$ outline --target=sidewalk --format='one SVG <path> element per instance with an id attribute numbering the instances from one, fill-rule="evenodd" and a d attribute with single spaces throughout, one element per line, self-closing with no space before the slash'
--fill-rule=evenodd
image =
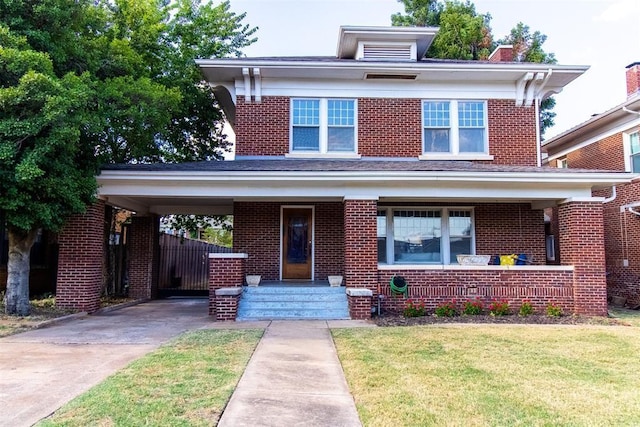
<path id="1" fill-rule="evenodd" d="M 224 412 L 218 425 L 222 427 L 261 426 L 346 426 L 361 426 L 354 402 L 347 385 L 330 332 L 329 327 L 353 326 L 371 326 L 364 322 L 288 321 L 272 321 L 266 330 Z"/>

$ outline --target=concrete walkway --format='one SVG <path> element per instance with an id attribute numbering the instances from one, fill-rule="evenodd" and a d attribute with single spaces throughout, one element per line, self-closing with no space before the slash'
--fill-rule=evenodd
<path id="1" fill-rule="evenodd" d="M 347 385 L 329 329 L 331 322 L 321 321 L 272 321 L 266 330 L 223 414 L 218 425 L 222 427 L 257 426 L 361 426 L 354 402 Z M 332 326 L 370 326 L 366 322 L 350 322 L 336 323 Z"/>
<path id="2" fill-rule="evenodd" d="M 239 384 L 223 414 L 220 426 L 361 426 L 330 336 L 329 328 L 371 326 L 368 322 L 350 321 L 309 321 L 215 322 L 208 314 L 207 299 L 178 299 L 153 301 L 106 313 L 83 317 L 0 339 L 0 427 L 17 427 L 30 426 L 51 414 L 66 403 L 132 362 L 174 337 L 188 330 L 209 328 L 224 329 L 267 328 L 257 347 Z"/>

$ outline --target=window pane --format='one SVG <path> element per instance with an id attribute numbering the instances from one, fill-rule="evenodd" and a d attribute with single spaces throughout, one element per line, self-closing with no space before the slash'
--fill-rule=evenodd
<path id="1" fill-rule="evenodd" d="M 311 100 L 300 99 L 296 100 L 293 100 L 293 118 L 292 122 L 294 126 L 298 125 L 315 126 L 319 126 L 319 100 Z"/>
<path id="2" fill-rule="evenodd" d="M 450 152 L 449 129 L 434 129 L 424 128 L 424 152 Z"/>
<path id="3" fill-rule="evenodd" d="M 378 263 L 387 263 L 387 255 L 386 244 L 387 240 L 386 235 L 387 235 L 386 224 L 387 219 L 386 216 L 386 211 L 378 211 L 377 222 L 377 243 Z"/>
<path id="4" fill-rule="evenodd" d="M 293 150 L 312 150 L 316 151 L 319 150 L 319 127 L 293 127 Z"/>
<path id="5" fill-rule="evenodd" d="M 636 132 L 637 133 L 630 134 L 629 139 L 630 137 L 630 148 L 631 154 L 633 154 L 640 153 L 640 133 Z"/>
<path id="6" fill-rule="evenodd" d="M 354 151 L 354 127 L 328 127 L 328 151 Z"/>
<path id="7" fill-rule="evenodd" d="M 458 118 L 460 127 L 465 127 L 484 128 L 484 102 L 458 102 Z"/>
<path id="8" fill-rule="evenodd" d="M 632 172 L 635 173 L 639 173 L 640 171 L 640 154 L 636 154 L 636 155 L 631 156 L 632 164 Z"/>
<path id="9" fill-rule="evenodd" d="M 439 211 L 395 211 L 393 220 L 394 228 L 394 261 L 400 263 L 437 263 L 441 262 L 440 244 L 441 236 L 441 216 Z"/>
<path id="10" fill-rule="evenodd" d="M 423 104 L 424 127 L 450 127 L 450 103 L 447 101 L 443 102 L 425 101 Z"/>
<path id="11" fill-rule="evenodd" d="M 457 263 L 457 254 L 472 254 L 471 241 L 471 211 L 463 211 L 465 210 L 455 211 L 449 211 L 449 231 L 450 259 L 451 263 Z"/>
<path id="12" fill-rule="evenodd" d="M 354 126 L 354 100 L 328 100 L 328 126 Z"/>
<path id="13" fill-rule="evenodd" d="M 460 144 L 459 149 L 460 152 L 485 152 L 484 145 L 484 129 L 476 129 L 472 128 L 462 129 L 462 127 L 459 131 Z"/>

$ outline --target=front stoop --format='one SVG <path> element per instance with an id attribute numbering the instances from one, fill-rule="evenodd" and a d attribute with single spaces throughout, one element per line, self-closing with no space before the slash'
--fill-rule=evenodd
<path id="1" fill-rule="evenodd" d="M 268 287 L 261 286 L 257 287 L 245 287 L 239 304 L 237 321 L 255 320 L 300 319 L 336 320 L 350 319 L 346 293 L 344 287 Z"/>

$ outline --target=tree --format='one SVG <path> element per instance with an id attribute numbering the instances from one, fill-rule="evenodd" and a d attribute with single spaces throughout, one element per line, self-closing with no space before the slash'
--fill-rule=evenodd
<path id="1" fill-rule="evenodd" d="M 438 26 L 440 22 L 440 16 L 443 6 L 438 0 L 397 0 L 405 5 L 405 14 L 397 13 L 392 15 L 392 26 Z"/>
<path id="2" fill-rule="evenodd" d="M 30 313 L 28 288 L 30 252 L 39 228 L 58 229 L 69 215 L 83 211 L 86 204 L 91 203 L 95 198 L 97 164 L 89 147 L 80 145 L 80 131 L 90 91 L 85 74 L 78 76 L 70 73 L 58 78 L 53 71 L 53 65 L 47 55 L 30 49 L 25 39 L 14 35 L 4 26 L 0 27 L 0 205 L 6 219 L 9 241 L 9 256 L 7 268 L 7 290 L 5 296 L 5 312 L 25 316 Z"/>
<path id="3" fill-rule="evenodd" d="M 71 214 L 80 212 L 94 199 L 97 164 L 121 162 L 170 162 L 217 159 L 229 145 L 222 131 L 223 115 L 209 86 L 203 83 L 195 58 L 216 56 L 240 56 L 242 48 L 254 42 L 256 29 L 242 23 L 246 15 L 231 12 L 228 0 L 216 5 L 195 0 L 0 0 L 0 14 L 3 23 L 0 50 L 0 156 L 1 176 L 0 213 L 5 216 L 10 237 L 9 247 L 10 255 L 8 268 L 13 274 L 7 284 L 6 311 L 11 314 L 28 315 L 28 275 L 29 251 L 38 228 L 57 230 Z"/>

